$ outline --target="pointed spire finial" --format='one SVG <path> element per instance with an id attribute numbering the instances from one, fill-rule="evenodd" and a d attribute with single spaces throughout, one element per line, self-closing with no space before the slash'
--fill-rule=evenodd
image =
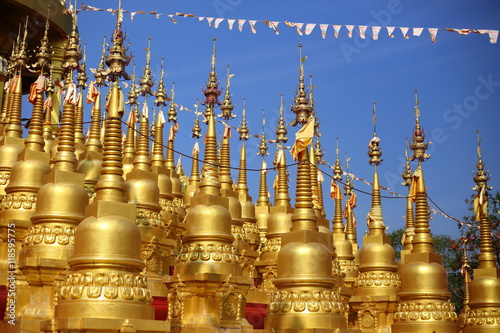
<path id="1" fill-rule="evenodd" d="M 238 131 L 239 133 L 239 140 L 244 141 L 248 140 L 250 136 L 249 135 L 249 131 L 247 122 L 246 117 L 246 99 L 244 99 L 243 102 L 242 119 L 240 127 Z"/>
<path id="2" fill-rule="evenodd" d="M 282 144 L 286 143 L 288 139 L 286 135 L 287 135 L 287 129 L 284 117 L 284 107 L 283 94 L 280 94 L 280 116 L 278 121 L 278 125 L 276 129 L 276 140 L 278 144 Z"/>
<path id="3" fill-rule="evenodd" d="M 160 80 L 158 84 L 158 88 L 155 94 L 156 100 L 155 98 L 154 104 L 159 108 L 160 112 L 163 106 L 167 106 L 167 101 L 170 101 L 170 99 L 167 95 L 165 88 L 164 80 L 164 59 L 162 56 L 161 63 L 161 69 Z"/>
<path id="4" fill-rule="evenodd" d="M 168 112 L 168 122 L 172 123 L 176 123 L 177 121 L 177 106 L 174 99 L 175 97 L 175 82 L 172 82 L 171 94 L 169 111 Z"/>
<path id="5" fill-rule="evenodd" d="M 50 66 L 51 56 L 48 34 L 49 27 L 50 5 L 48 9 L 45 26 L 44 35 L 41 40 L 40 46 L 36 55 L 36 59 L 37 59 L 36 63 L 31 66 L 34 68 L 40 68 L 42 76 L 44 74 L 44 70 Z"/>
<path id="6" fill-rule="evenodd" d="M 86 82 L 88 81 L 88 77 L 86 69 L 86 43 L 84 43 L 84 47 L 82 53 L 82 61 L 80 64 L 78 73 L 77 78 L 77 87 L 82 90 L 86 88 L 87 86 Z"/>
<path id="7" fill-rule="evenodd" d="M 224 118 L 227 122 L 230 118 L 234 118 L 237 116 L 231 112 L 235 108 L 232 104 L 230 90 L 230 80 L 234 75 L 235 74 L 230 74 L 230 66 L 228 63 L 227 68 L 227 78 L 225 96 L 223 103 L 220 107 L 222 111 L 222 113 L 217 117 Z"/>
<path id="8" fill-rule="evenodd" d="M 265 118 L 264 109 L 262 109 L 262 133 L 260 139 L 259 150 L 260 151 L 256 154 L 262 156 L 263 160 L 266 155 L 269 155 L 269 153 L 267 152 L 269 148 L 267 144 L 267 140 L 266 140 L 264 128 L 265 124 Z"/>
<path id="9" fill-rule="evenodd" d="M 151 89 L 154 84 L 152 80 L 151 73 L 150 63 L 151 61 L 151 37 L 148 37 L 148 46 L 146 49 L 147 53 L 146 54 L 146 64 L 143 71 L 143 75 L 141 80 L 140 83 L 140 94 L 145 97 L 148 95 L 153 95 L 153 93 Z"/>
<path id="10" fill-rule="evenodd" d="M 80 51 L 80 41 L 76 23 L 77 19 L 76 11 L 73 15 L 73 27 L 71 32 L 68 37 L 68 41 L 65 48 L 63 58 L 64 60 L 61 66 L 63 68 L 66 82 L 73 82 L 72 74 L 73 76 L 73 70 L 80 71 L 79 62 L 82 58 L 82 55 Z"/>
<path id="11" fill-rule="evenodd" d="M 420 116 L 419 104 L 418 95 L 417 96 L 418 91 L 415 90 L 416 101 L 415 110 L 415 115 L 416 121 L 415 128 L 413 132 L 413 142 L 410 147 L 414 153 L 411 159 L 412 161 L 416 159 L 418 160 L 419 165 L 426 159 L 430 158 L 430 155 L 427 154 L 426 151 L 428 147 L 428 142 L 425 142 L 425 132 L 421 127 L 419 118 Z"/>
<path id="12" fill-rule="evenodd" d="M 198 110 L 199 108 L 199 100 L 196 101 L 198 102 L 194 105 L 195 107 L 195 120 L 194 124 L 192 128 L 192 133 L 191 137 L 196 138 L 197 140 L 202 136 L 201 131 L 202 130 L 200 125 L 199 118 L 199 114 L 200 114 Z"/>
<path id="13" fill-rule="evenodd" d="M 376 129 L 376 104 L 374 101 L 373 114 L 373 118 L 374 130 L 373 137 L 370 141 L 368 147 L 369 148 L 368 155 L 370 158 L 369 164 L 374 165 L 375 171 L 376 173 L 376 167 L 381 164 L 381 162 L 384 160 L 380 158 L 382 154 L 382 151 L 380 147 L 380 140 L 377 136 Z"/>
<path id="14" fill-rule="evenodd" d="M 302 125 L 308 122 L 310 117 L 313 113 L 313 109 L 309 103 L 304 82 L 304 71 L 303 64 L 308 57 L 302 57 L 302 46 L 299 42 L 299 55 L 300 59 L 299 72 L 299 84 L 297 93 L 294 99 L 294 104 L 292 108 L 292 112 L 294 112 L 296 116 L 295 120 L 290 125 L 295 126 L 300 123 Z"/>
<path id="15" fill-rule="evenodd" d="M 119 0 L 117 18 L 116 26 L 113 35 L 113 45 L 109 48 L 109 53 L 106 57 L 106 63 L 109 68 L 106 73 L 109 81 L 113 82 L 117 81 L 121 77 L 125 80 L 129 80 L 130 78 L 128 74 L 126 73 L 125 68 L 129 63 L 131 59 L 126 53 L 127 51 L 124 45 L 125 35 L 124 37 L 123 32 L 121 29 L 123 18 L 123 11 L 121 8 L 121 0 Z"/>

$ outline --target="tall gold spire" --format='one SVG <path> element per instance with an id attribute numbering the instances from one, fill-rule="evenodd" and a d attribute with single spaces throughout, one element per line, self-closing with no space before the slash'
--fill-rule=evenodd
<path id="1" fill-rule="evenodd" d="M 356 217 L 355 216 L 354 209 L 357 205 L 357 197 L 355 191 L 354 192 L 353 180 L 349 172 L 349 163 L 350 158 L 348 158 L 346 153 L 346 170 L 347 174 L 344 189 L 344 193 L 346 197 L 346 202 L 344 215 L 346 219 L 346 226 L 345 228 L 346 238 L 352 242 L 353 248 L 353 252 L 357 258 L 358 255 L 357 229 Z"/>
<path id="2" fill-rule="evenodd" d="M 415 112 L 416 123 L 413 135 L 413 142 L 410 147 L 414 152 L 411 160 L 418 160 L 418 165 L 413 177 L 411 192 L 416 203 L 415 226 L 415 234 L 412 240 L 412 246 L 411 253 L 404 253 L 400 262 L 399 273 L 401 280 L 400 299 L 394 317 L 394 322 L 392 326 L 392 332 L 399 333 L 411 331 L 417 332 L 429 331 L 450 332 L 458 332 L 457 316 L 450 301 L 451 295 L 448 289 L 446 270 L 442 265 L 442 256 L 435 253 L 429 225 L 429 208 L 427 202 L 427 194 L 423 175 L 422 162 L 429 157 L 426 153 L 427 145 L 424 132 L 420 125 L 420 113 L 417 92 L 415 92 L 416 99 Z M 428 317 L 427 313 L 432 313 L 432 317 Z"/>
<path id="3" fill-rule="evenodd" d="M 213 49 L 211 63 L 211 72 L 210 70 L 208 81 L 206 85 L 206 89 L 204 90 L 205 100 L 200 103 L 203 105 L 207 105 L 205 112 L 205 122 L 209 121 L 208 120 L 208 115 L 210 112 L 214 112 L 215 105 L 223 105 L 218 99 L 221 93 L 218 87 L 218 83 L 217 73 L 215 72 L 216 58 L 216 38 L 213 38 Z"/>
<path id="4" fill-rule="evenodd" d="M 132 83 L 130 86 L 128 94 L 128 101 L 125 103 L 130 105 L 130 109 L 126 123 L 127 127 L 125 141 L 123 151 L 123 169 L 125 175 L 132 171 L 133 167 L 133 163 L 135 159 L 136 145 L 138 134 L 136 130 L 136 125 L 138 121 L 139 117 L 139 104 L 138 100 L 140 89 L 140 87 L 136 84 L 137 80 L 136 73 L 136 68 L 135 63 L 133 67 L 132 78 Z"/>
<path id="5" fill-rule="evenodd" d="M 117 20 L 115 29 L 113 33 L 112 41 L 112 45 L 109 50 L 109 53 L 106 57 L 106 63 L 108 67 L 105 73 L 109 81 L 113 82 L 117 82 L 121 76 L 124 80 L 130 80 L 129 75 L 126 73 L 125 68 L 129 63 L 131 59 L 126 53 L 127 51 L 124 45 L 124 41 L 125 37 L 121 28 L 122 23 L 123 19 L 123 11 L 121 8 L 121 0 L 119 0 L 120 5 L 118 11 L 117 16 Z"/>
<path id="6" fill-rule="evenodd" d="M 174 146 L 175 134 L 177 131 L 178 126 L 177 121 L 177 111 L 175 101 L 175 96 L 174 83 L 172 83 L 171 95 L 170 106 L 167 120 L 170 124 L 169 134 L 167 148 L 166 167 L 170 170 L 175 170 L 174 150 Z"/>
<path id="7" fill-rule="evenodd" d="M 23 132 L 21 124 L 22 104 L 22 70 L 26 67 L 26 63 L 28 59 L 27 50 L 27 39 L 26 41 L 28 30 L 28 16 L 26 19 L 24 26 L 24 32 L 22 40 L 20 42 L 19 40 L 21 33 L 18 34 L 18 41 L 16 44 L 17 49 L 15 53 L 13 52 L 12 68 L 13 78 L 10 83 L 10 109 L 7 116 L 9 122 L 5 128 L 5 137 L 12 138 L 22 138 L 22 134 Z"/>
<path id="8" fill-rule="evenodd" d="M 493 249 L 493 242 L 491 232 L 491 222 L 489 219 L 487 190 L 492 188 L 486 184 L 490 178 L 485 170 L 481 152 L 481 139 L 480 139 L 479 130 L 477 133 L 478 139 L 477 155 L 478 153 L 477 171 L 474 179 L 476 186 L 472 189 L 478 192 L 474 200 L 474 207 L 475 219 L 480 225 L 480 253 L 478 259 L 478 269 L 487 268 L 497 268 L 497 259 Z"/>
<path id="9" fill-rule="evenodd" d="M 478 154 L 477 171 L 473 178 L 476 185 L 473 190 L 477 191 L 474 200 L 474 210 L 475 220 L 479 222 L 480 232 L 480 253 L 478 259 L 478 266 L 474 271 L 474 279 L 468 287 L 469 299 L 464 298 L 465 324 L 463 328 L 463 333 L 482 332 L 491 332 L 500 330 L 500 323 L 495 320 L 500 309 L 500 271 L 497 264 L 497 258 L 494 252 L 491 231 L 491 222 L 489 218 L 488 205 L 488 197 L 487 190 L 492 189 L 487 184 L 489 177 L 484 169 L 484 165 L 481 152 L 479 131 L 477 131 L 478 139 L 477 156 Z"/>
<path id="10" fill-rule="evenodd" d="M 411 251 L 412 245 L 411 245 L 414 234 L 415 223 L 414 219 L 413 202 L 411 195 L 412 188 L 411 190 L 413 175 L 411 170 L 410 159 L 408 155 L 408 148 L 409 144 L 407 140 L 406 141 L 405 155 L 406 159 L 405 166 L 405 170 L 402 174 L 403 180 L 402 185 L 408 187 L 407 193 L 406 206 L 405 225 L 404 238 L 402 241 L 404 246 L 404 250 L 402 250 L 407 252 L 402 252 L 401 257 L 403 257 L 403 254 Z"/>
<path id="11" fill-rule="evenodd" d="M 256 209 L 256 213 L 257 225 L 259 230 L 261 243 L 266 241 L 265 235 L 268 229 L 269 209 L 270 208 L 269 195 L 267 180 L 267 164 L 265 160 L 266 155 L 269 155 L 268 150 L 269 149 L 265 135 L 264 127 L 265 123 L 264 110 L 262 110 L 262 132 L 260 137 L 259 152 L 256 154 L 262 157 L 261 167 L 259 183 L 259 195 L 257 200 Z"/>
<path id="12" fill-rule="evenodd" d="M 153 166 L 165 167 L 164 155 L 163 148 L 163 128 L 166 121 L 163 112 L 162 108 L 167 105 L 167 101 L 171 100 L 167 95 L 163 78 L 164 78 L 164 60 L 162 57 L 161 64 L 161 69 L 160 80 L 158 84 L 158 88 L 155 94 L 156 100 L 155 98 L 154 104 L 158 109 L 157 118 L 155 124 L 154 138 L 151 161 Z"/>
<path id="13" fill-rule="evenodd" d="M 239 254 L 233 244 L 235 240 L 232 234 L 232 216 L 229 210 L 229 198 L 221 196 L 216 147 L 217 142 L 215 125 L 214 106 L 217 102 L 218 91 L 215 69 L 215 52 L 212 57 L 212 69 L 210 78 L 215 78 L 204 92 L 207 98 L 203 103 L 206 109 L 207 132 L 205 139 L 205 153 L 199 189 L 190 200 L 190 208 L 186 216 L 186 230 L 182 239 L 183 243 L 174 270 L 174 275 L 163 280 L 174 290 L 183 290 L 181 294 L 176 292 L 169 295 L 169 315 L 171 326 L 179 332 L 188 332 L 200 327 L 207 327 L 208 332 L 215 332 L 229 327 L 239 330 L 251 328 L 242 318 L 242 310 L 245 305 L 245 295 L 253 280 L 242 275 Z M 236 311 L 224 310 L 234 305 Z M 206 281 L 209 274 L 210 282 Z"/>
<path id="14" fill-rule="evenodd" d="M 363 247 L 359 254 L 359 272 L 356 282 L 354 293 L 349 302 L 353 310 L 357 312 L 357 327 L 363 331 L 370 332 L 374 330 L 379 332 L 390 331 L 398 299 L 397 295 L 399 291 L 400 282 L 395 259 L 395 252 L 391 244 L 391 240 L 386 234 L 386 229 L 383 219 L 378 175 L 377 168 L 382 162 L 381 155 L 380 141 L 376 132 L 376 111 L 374 102 L 373 113 L 374 132 L 368 146 L 369 163 L 374 166 L 372 193 L 372 205 L 367 217 L 368 233 L 363 239 Z M 383 285 L 378 285 L 375 280 L 380 278 L 385 280 Z"/>
<path id="15" fill-rule="evenodd" d="M 75 143 L 78 145 L 84 145 L 85 141 L 83 130 L 84 108 L 83 92 L 87 86 L 88 77 L 86 71 L 86 66 L 85 62 L 86 60 L 86 56 L 85 52 L 86 44 L 84 46 L 82 53 L 82 60 L 80 64 L 79 69 L 77 76 L 78 102 L 75 111 Z"/>
<path id="16" fill-rule="evenodd" d="M 184 194 L 184 202 L 187 208 L 191 207 L 190 206 L 190 201 L 194 194 L 198 189 L 199 184 L 200 180 L 199 167 L 199 154 L 200 150 L 199 145 L 199 139 L 202 135 L 201 132 L 201 128 L 199 118 L 200 114 L 198 110 L 199 106 L 198 100 L 194 106 L 195 108 L 195 120 L 192 128 L 192 132 L 191 137 L 195 138 L 195 142 L 194 146 L 192 150 L 192 158 L 191 171 L 188 183 L 188 185 Z"/>
<path id="17" fill-rule="evenodd" d="M 266 331 L 289 332 L 301 332 L 307 329 L 330 330 L 335 330 L 339 332 L 347 332 L 347 319 L 344 315 L 346 311 L 345 305 L 340 302 L 340 296 L 337 290 L 338 279 L 332 275 L 333 269 L 332 259 L 336 260 L 336 256 L 332 250 L 331 236 L 327 233 L 318 232 L 315 213 L 313 209 L 311 186 L 310 164 L 308 154 L 308 147 L 311 142 L 314 132 L 314 118 L 312 109 L 306 97 L 304 82 L 303 64 L 304 60 L 301 53 L 301 46 L 299 43 L 300 57 L 299 88 L 292 111 L 297 115 L 292 125 L 302 124 L 302 128 L 296 135 L 296 140 L 291 152 L 298 160 L 295 209 L 291 217 L 292 226 L 289 233 L 281 234 L 281 248 L 278 256 L 277 277 L 273 282 L 277 289 L 273 292 L 265 327 Z M 308 301 L 313 299 L 316 294 L 318 300 L 323 296 L 328 309 L 319 305 L 315 307 Z M 318 266 L 317 258 L 325 258 Z M 307 305 L 308 311 L 303 312 Z"/>
<path id="18" fill-rule="evenodd" d="M 335 202 L 334 209 L 334 217 L 332 222 L 332 226 L 333 234 L 341 234 L 345 236 L 344 230 L 345 230 L 342 218 L 343 214 L 342 209 L 342 193 L 340 187 L 340 183 L 342 182 L 342 178 L 343 172 L 339 157 L 339 153 L 338 138 L 336 138 L 336 158 L 335 163 L 333 167 L 333 176 L 331 188 L 331 195 Z"/>
<path id="19" fill-rule="evenodd" d="M 221 188 L 224 190 L 231 190 L 233 185 L 230 166 L 231 161 L 230 154 L 230 148 L 231 128 L 229 125 L 229 120 L 235 118 L 235 115 L 231 111 L 235 108 L 232 104 L 230 90 L 229 91 L 230 83 L 230 79 L 233 75 L 230 74 L 228 64 L 227 71 L 227 76 L 226 91 L 224 101 L 220 107 L 222 112 L 219 117 L 224 119 L 223 124 L 225 125 L 224 132 L 222 139 L 222 143 L 220 149 L 220 174 Z M 243 109 L 245 111 L 245 103 Z"/>

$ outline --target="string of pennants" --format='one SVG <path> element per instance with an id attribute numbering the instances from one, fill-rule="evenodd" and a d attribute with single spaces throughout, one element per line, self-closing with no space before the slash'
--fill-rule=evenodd
<path id="1" fill-rule="evenodd" d="M 227 22 L 229 30 L 232 30 L 236 22 L 239 31 L 242 32 L 247 21 L 253 34 L 257 32 L 256 25 L 259 21 L 265 24 L 277 34 L 281 33 L 277 27 L 282 23 L 286 26 L 295 29 L 299 36 L 310 35 L 316 27 L 318 27 L 324 40 L 327 36 L 327 30 L 332 26 L 334 37 L 338 38 L 344 26 L 348 37 L 352 38 L 356 26 L 359 33 L 359 37 L 363 39 L 367 39 L 367 31 L 371 30 L 372 39 L 377 41 L 383 28 L 386 31 L 389 37 L 394 38 L 396 29 L 399 29 L 404 39 L 409 39 L 411 35 L 416 37 L 421 36 L 425 28 L 428 32 L 432 43 L 436 43 L 438 31 L 441 30 L 455 32 L 460 35 L 467 35 L 475 33 L 489 36 L 490 43 L 494 44 L 497 43 L 499 30 L 486 29 L 466 29 L 444 28 L 401 27 L 389 26 L 345 25 L 326 24 L 308 23 L 301 23 L 289 21 L 251 20 L 247 19 L 233 19 L 199 16 L 185 13 L 165 14 L 154 11 L 130 11 L 121 9 L 121 13 L 130 13 L 130 20 L 134 22 L 134 17 L 138 14 L 143 14 L 153 15 L 158 19 L 162 16 L 167 16 L 175 25 L 177 22 L 176 17 L 196 18 L 200 21 L 206 21 L 209 27 L 218 28 L 224 20 Z M 119 10 L 112 8 L 103 9 L 81 3 L 81 11 L 102 11 L 109 12 L 115 15 Z M 73 12 L 72 5 L 66 12 Z"/>

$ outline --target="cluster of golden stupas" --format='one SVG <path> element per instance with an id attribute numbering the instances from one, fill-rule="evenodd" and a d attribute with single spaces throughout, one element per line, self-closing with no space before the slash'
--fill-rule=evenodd
<path id="1" fill-rule="evenodd" d="M 238 180 L 234 185 L 231 175 L 230 154 L 231 129 L 226 127 L 218 145 L 216 134 L 216 107 L 222 111 L 220 118 L 234 118 L 228 75 L 223 102 L 216 71 L 215 44 L 203 103 L 206 128 L 203 153 L 194 148 L 189 178 L 173 163 L 177 128 L 176 103 L 166 94 L 162 74 L 158 86 L 153 90 L 149 49 L 145 68 L 139 83 L 131 83 L 127 99 L 118 84 L 120 79 L 128 79 L 126 53 L 119 14 L 111 45 L 103 54 L 92 85 L 88 87 L 87 99 L 91 107 L 91 123 L 87 138 L 83 132 L 84 106 L 83 93 L 87 80 L 75 18 L 60 63 L 51 66 L 47 29 L 34 59 L 27 58 L 25 29 L 12 50 L 0 118 L 0 289 L 0 308 L 6 309 L 0 332 L 201 332 L 249 332 L 259 330 L 269 332 L 500 332 L 500 280 L 493 250 L 485 191 L 489 190 L 480 152 L 476 176 L 476 218 L 481 224 L 481 253 L 473 281 L 467 284 L 466 303 L 460 317 L 454 312 L 441 255 L 435 253 L 429 227 L 429 213 L 423 167 L 427 147 L 416 104 L 416 124 L 403 178 L 408 188 L 404 250 L 398 264 L 384 225 L 377 169 L 381 166 L 380 140 L 375 132 L 369 144 L 369 161 L 373 166 L 372 204 L 367 219 L 368 229 L 362 244 L 358 244 L 354 223 L 355 194 L 350 177 L 344 178 L 337 150 L 332 189 L 336 209 L 332 223 L 325 218 L 323 193 L 316 166 L 322 157 L 312 95 L 304 83 L 304 69 L 301 61 L 298 87 L 292 110 L 297 117 L 292 125 L 300 125 L 291 153 L 297 161 L 296 200 L 292 206 L 288 185 L 288 168 L 283 144 L 288 141 L 282 106 L 276 132 L 277 152 L 272 170 L 277 172 L 273 203 L 269 199 L 266 158 L 269 143 L 262 134 L 259 149 L 262 160 L 258 198 L 255 205 L 248 193 L 245 141 L 249 138 L 244 114 L 239 133 L 241 144 Z M 26 137 L 21 122 L 23 69 L 29 63 L 39 70 L 40 75 L 29 91 L 32 112 Z M 198 115 L 191 134 L 197 141 L 202 135 Z M 148 99 L 153 98 L 155 116 L 149 115 Z M 168 138 L 163 136 L 165 123 L 169 123 Z M 410 161 L 416 161 L 416 169 L 412 172 Z M 108 111 L 101 120 L 101 107 Z M 129 121 L 121 120 L 127 112 Z"/>

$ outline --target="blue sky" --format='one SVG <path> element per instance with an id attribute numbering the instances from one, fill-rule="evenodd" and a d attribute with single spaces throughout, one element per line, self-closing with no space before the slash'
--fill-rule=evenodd
<path id="1" fill-rule="evenodd" d="M 372 103 L 377 102 L 377 131 L 380 138 L 384 161 L 379 168 L 380 182 L 395 192 L 406 194 L 406 188 L 400 185 L 406 137 L 411 138 L 414 121 L 414 89 L 419 91 L 421 122 L 430 141 L 431 158 L 423 164 L 429 196 L 447 213 L 460 219 L 468 212 L 464 200 L 472 194 L 472 178 L 476 160 L 476 130 L 481 130 L 483 156 L 492 177 L 489 183 L 497 191 L 500 187 L 500 156 L 495 146 L 500 140 L 499 127 L 500 89 L 500 43 L 491 45 L 487 35 L 474 34 L 463 36 L 439 29 L 436 44 L 432 44 L 426 29 L 420 37 L 403 38 L 398 28 L 394 32 L 395 38 L 389 38 L 385 29 L 381 30 L 379 40 L 372 40 L 370 27 L 365 40 L 359 38 L 358 25 L 373 25 L 402 27 L 500 29 L 500 4 L 496 1 L 403 0 L 377 1 L 264 1 L 260 0 L 166 1 L 135 1 L 123 0 L 123 8 L 132 11 L 155 11 L 166 14 L 189 13 L 198 16 L 256 20 L 256 34 L 252 33 L 247 21 L 241 33 L 236 27 L 229 31 L 226 20 L 216 29 L 195 18 L 178 17 L 176 25 L 166 16 L 136 15 L 133 23 L 126 13 L 123 28 L 127 35 L 138 71 L 142 73 L 148 36 L 152 38 L 152 66 L 158 80 L 160 58 L 165 57 L 166 83 L 176 82 L 176 103 L 191 108 L 197 99 L 203 100 L 202 88 L 206 82 L 209 71 L 213 37 L 217 37 L 217 69 L 222 87 L 225 83 L 226 65 L 231 64 L 233 100 L 238 117 L 229 123 L 239 127 L 243 98 L 247 98 L 247 114 L 251 133 L 261 133 L 261 109 L 265 110 L 266 120 L 265 131 L 268 139 L 274 138 L 281 93 L 285 96 L 285 117 L 289 122 L 294 118 L 290 108 L 298 81 L 298 43 L 302 42 L 306 75 L 312 74 L 314 82 L 315 109 L 320 118 L 322 133 L 321 141 L 326 153 L 324 158 L 331 165 L 335 160 L 335 141 L 338 136 L 342 162 L 346 152 L 350 158 L 350 171 L 359 177 L 372 180 L 372 168 L 368 165 L 367 146 L 373 132 Z M 108 12 L 86 12 L 79 14 L 79 27 L 82 41 L 87 43 L 87 67 L 96 67 L 100 57 L 100 44 L 104 35 L 111 37 L 116 17 Z M 383 199 L 384 220 L 390 232 L 404 225 L 405 200 L 399 199 Z M 179 111 L 179 132 L 175 149 L 190 154 L 194 142 L 190 137 L 194 114 Z M 294 29 L 286 26 L 283 21 L 330 24 L 326 39 L 321 38 L 319 26 L 308 36 L 299 36 Z M 435 234 L 458 235 L 456 222 L 432 213 L 431 228 Z M 365 217 L 369 209 L 370 197 L 358 192 L 358 238 L 366 231 Z M 254 138 L 247 142 L 249 168 L 260 168 L 260 157 L 256 156 L 258 139 Z M 344 25 L 338 39 L 334 38 L 332 24 L 355 25 L 353 37 L 349 39 Z M 88 1 L 84 4 L 102 8 L 116 8 L 116 1 Z M 333 204 L 328 198 L 329 182 L 323 185 L 328 219 L 333 216 Z M 232 144 L 232 164 L 236 167 L 239 145 L 235 134 Z M 250 173 L 251 196 L 257 198 L 257 174 Z M 260 20 L 280 21 L 278 36 Z M 370 192 L 370 186 L 356 180 L 355 187 Z M 289 128 L 290 145 L 297 129 Z M 185 157 L 182 161 L 189 172 L 190 162 Z M 295 182 L 295 170 L 292 170 L 291 183 Z M 271 184 L 274 173 L 270 172 L 268 177 Z M 271 165 L 272 155 L 266 161 Z"/>

